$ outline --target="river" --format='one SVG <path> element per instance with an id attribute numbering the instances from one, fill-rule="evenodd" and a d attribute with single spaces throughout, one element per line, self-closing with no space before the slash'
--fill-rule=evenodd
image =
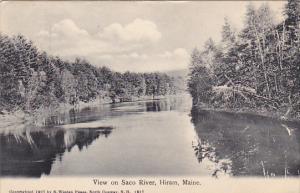
<path id="1" fill-rule="evenodd" d="M 44 127 L 36 127 L 28 125 L 12 131 L 4 131 L 0 132 L 1 146 L 1 176 L 41 177 L 54 176 L 209 176 L 218 178 L 244 176 L 262 176 L 269 177 L 276 176 L 283 177 L 300 175 L 300 127 L 299 122 L 284 122 L 269 118 L 255 115 L 210 111 L 192 108 L 191 99 L 187 96 L 179 96 L 165 99 L 101 105 L 88 107 L 80 110 L 72 110 L 66 113 L 62 113 L 48 119 L 48 125 Z"/>

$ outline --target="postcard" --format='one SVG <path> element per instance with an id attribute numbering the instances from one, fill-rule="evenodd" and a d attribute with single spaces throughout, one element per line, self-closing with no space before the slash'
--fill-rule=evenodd
<path id="1" fill-rule="evenodd" d="M 300 160 L 300 0 L 282 1 L 0 1 L 0 193 L 152 193 L 156 192 L 209 193 L 299 193 Z"/>

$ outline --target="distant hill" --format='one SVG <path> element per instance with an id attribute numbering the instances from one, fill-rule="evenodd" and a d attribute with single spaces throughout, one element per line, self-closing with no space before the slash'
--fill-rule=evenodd
<path id="1" fill-rule="evenodd" d="M 178 70 L 166 71 L 165 73 L 170 76 L 174 78 L 174 83 L 177 88 L 179 92 L 186 92 L 187 88 L 187 82 L 189 70 L 187 69 L 180 69 Z"/>
<path id="2" fill-rule="evenodd" d="M 177 77 L 181 77 L 186 80 L 188 76 L 189 70 L 187 69 L 180 69 L 178 70 L 166 71 L 165 73 L 170 76 L 175 78 Z"/>

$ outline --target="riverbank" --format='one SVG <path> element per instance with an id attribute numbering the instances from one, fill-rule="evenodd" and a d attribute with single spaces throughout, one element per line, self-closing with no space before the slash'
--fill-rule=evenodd
<path id="1" fill-rule="evenodd" d="M 70 113 L 68 112 L 73 109 L 76 111 L 89 107 L 94 106 L 109 104 L 113 103 L 111 99 L 107 97 L 108 98 L 98 98 L 93 101 L 86 103 L 80 101 L 80 102 L 74 105 L 63 103 L 58 104 L 54 106 L 46 107 L 42 107 L 31 112 L 27 113 L 21 110 L 13 111 L 15 112 L 10 112 L 2 111 L 0 115 L 0 130 L 5 130 L 9 131 L 13 129 L 14 130 L 27 125 L 32 125 L 41 127 L 49 124 L 49 120 L 46 120 L 50 117 L 55 116 L 58 114 Z M 155 96 L 153 99 L 153 96 L 149 96 L 133 97 L 129 100 L 121 102 L 121 100 L 116 100 L 115 103 L 137 102 L 138 101 L 158 100 L 176 96 L 174 95 L 168 95 L 162 96 Z M 54 124 L 63 124 L 59 120 L 55 120 Z"/>
<path id="2" fill-rule="evenodd" d="M 232 113 L 241 114 L 248 114 L 261 116 L 275 119 L 283 121 L 296 121 L 300 123 L 300 115 L 293 117 L 290 116 L 290 117 L 285 116 L 286 111 L 271 111 L 266 109 L 260 108 L 255 109 L 243 107 L 241 108 L 222 108 L 210 107 L 207 105 L 202 104 L 200 105 L 194 105 L 194 107 L 198 109 L 211 111 L 222 112 Z"/>

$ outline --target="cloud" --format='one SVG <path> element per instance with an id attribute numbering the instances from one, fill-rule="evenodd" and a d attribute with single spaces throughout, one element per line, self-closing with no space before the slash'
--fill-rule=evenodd
<path id="1" fill-rule="evenodd" d="M 86 30 L 78 26 L 73 20 L 69 19 L 65 19 L 53 24 L 48 30 L 42 29 L 37 33 L 36 38 L 37 43 L 41 49 L 46 51 L 54 55 L 58 55 L 68 59 L 74 59 L 74 57 L 84 57 L 88 58 L 93 55 L 104 55 L 116 52 L 123 52 L 127 50 L 134 49 L 131 47 L 137 46 L 125 45 L 121 46 L 112 40 L 110 41 L 105 40 L 98 37 L 97 34 L 91 34 Z"/>
<path id="2" fill-rule="evenodd" d="M 168 58 L 172 57 L 172 53 L 168 51 L 166 51 L 162 54 L 159 54 L 159 57 L 164 58 Z"/>
<path id="3" fill-rule="evenodd" d="M 50 31 L 45 30 L 41 30 L 38 34 L 38 36 L 42 37 L 46 37 L 69 38 L 74 38 L 85 37 L 89 36 L 89 33 L 85 30 L 80 28 L 70 19 L 66 19 L 59 21 L 60 22 L 54 24 L 50 29 Z"/>
<path id="4" fill-rule="evenodd" d="M 40 48 L 54 55 L 58 55 L 64 57 L 68 59 L 74 59 L 71 57 L 82 56 L 86 56 L 98 49 L 102 49 L 106 46 L 104 42 L 97 41 L 97 44 L 93 43 L 93 38 L 86 30 L 79 27 L 73 20 L 69 19 L 64 19 L 54 24 L 47 30 L 43 29 L 38 32 L 36 36 L 37 42 Z"/>
<path id="5" fill-rule="evenodd" d="M 132 52 L 127 54 L 121 54 L 117 56 L 121 58 L 132 59 L 145 59 L 149 58 L 147 54 L 144 53 L 142 54 L 136 52 Z"/>
<path id="6" fill-rule="evenodd" d="M 135 19 L 134 21 L 124 26 L 118 23 L 114 23 L 106 27 L 99 33 L 99 37 L 106 39 L 112 40 L 116 40 L 128 42 L 139 42 L 141 41 L 156 42 L 161 38 L 161 34 L 158 30 L 156 24 L 151 21 L 139 19 Z"/>
<path id="7" fill-rule="evenodd" d="M 108 57 L 97 56 L 92 60 L 97 61 L 102 61 L 101 63 L 105 64 L 115 70 L 122 71 L 126 71 L 128 70 L 138 72 L 142 72 L 165 71 L 178 69 L 182 69 L 187 68 L 189 61 L 189 55 L 187 51 L 183 48 L 178 48 L 171 51 L 165 51 L 163 54 L 159 53 L 146 54 L 144 53 L 135 52 L 111 55 Z"/>
<path id="8" fill-rule="evenodd" d="M 136 19 L 125 25 L 123 25 L 116 23 L 111 24 L 101 29 L 100 32 L 93 34 L 84 29 L 79 27 L 75 22 L 70 19 L 64 19 L 52 25 L 49 30 L 43 29 L 37 33 L 38 44 L 41 45 L 41 49 L 45 50 L 54 55 L 58 55 L 66 59 L 72 60 L 76 57 L 84 57 L 93 64 L 101 66 L 106 65 L 117 71 L 127 71 L 127 70 L 139 72 L 144 71 L 160 71 L 186 68 L 190 56 L 184 48 L 177 48 L 173 50 L 167 50 L 162 53 L 155 47 L 157 42 L 161 39 L 162 35 L 158 30 L 156 25 L 151 21 L 139 19 Z"/>
<path id="9" fill-rule="evenodd" d="M 158 30 L 156 25 L 151 21 L 139 19 L 136 19 L 130 23 L 124 26 L 116 23 L 104 27 L 99 33 L 91 34 L 86 30 L 79 27 L 72 19 L 64 19 L 52 25 L 49 30 L 42 29 L 37 33 L 36 37 L 41 49 L 48 51 L 53 54 L 64 56 L 87 56 L 93 54 L 106 54 L 126 52 L 130 52 L 147 47 L 161 38 L 161 34 Z"/>
<path id="10" fill-rule="evenodd" d="M 72 37 L 72 36 L 76 37 L 81 36 L 87 36 L 90 34 L 85 30 L 80 28 L 70 19 L 65 19 L 53 25 L 52 30 L 53 32 L 58 34 L 60 35 L 64 35 L 68 37 Z"/>
<path id="11" fill-rule="evenodd" d="M 162 54 L 159 54 L 159 57 L 164 58 L 174 58 L 174 57 L 178 58 L 182 58 L 186 59 L 189 58 L 189 55 L 187 51 L 185 50 L 187 49 L 182 48 L 178 48 L 173 51 L 171 53 L 170 51 L 166 51 Z"/>
<path id="12" fill-rule="evenodd" d="M 189 57 L 189 55 L 187 51 L 183 48 L 179 48 L 175 49 L 173 53 L 174 53 L 175 56 L 179 56 L 180 57 L 185 58 Z"/>
<path id="13" fill-rule="evenodd" d="M 40 37 L 49 37 L 50 36 L 50 32 L 45 30 L 42 30 L 38 32 L 37 36 Z"/>

